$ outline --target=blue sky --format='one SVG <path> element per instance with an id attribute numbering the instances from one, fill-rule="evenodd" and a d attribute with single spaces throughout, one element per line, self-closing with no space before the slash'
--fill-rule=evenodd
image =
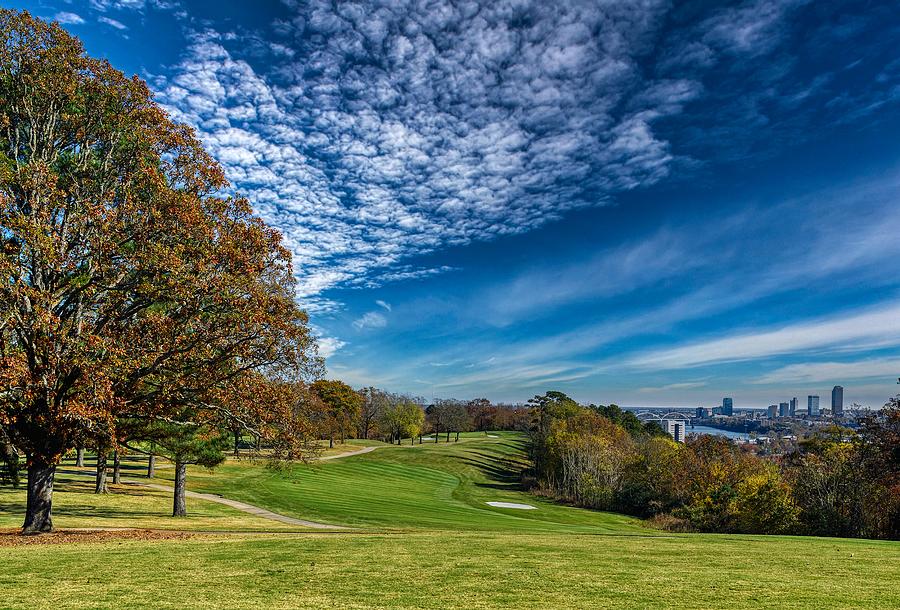
<path id="1" fill-rule="evenodd" d="M 332 376 L 421 395 L 518 401 L 554 388 L 587 402 L 633 405 L 713 405 L 729 394 L 738 406 L 761 406 L 808 394 L 827 396 L 833 384 L 845 385 L 845 400 L 878 406 L 896 392 L 900 363 L 900 16 L 892 2 L 553 2 L 189 2 L 185 0 L 42 0 L 6 3 L 58 21 L 85 41 L 88 51 L 146 79 L 175 118 L 190 123 L 265 220 L 281 229 L 295 257 L 299 299 L 309 310 Z"/>

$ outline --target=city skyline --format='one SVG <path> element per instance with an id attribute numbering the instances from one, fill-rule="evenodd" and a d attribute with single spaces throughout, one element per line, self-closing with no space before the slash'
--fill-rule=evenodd
<path id="1" fill-rule="evenodd" d="M 455 3 L 363 10 L 353 3 L 259 1 L 255 3 L 40 0 L 7 2 L 58 22 L 85 41 L 87 51 L 144 78 L 174 118 L 188 123 L 264 220 L 284 233 L 299 283 L 298 300 L 309 312 L 330 377 L 417 395 L 520 402 L 553 388 L 584 402 L 693 406 L 732 394 L 736 403 L 764 408 L 778 397 L 825 395 L 834 384 L 847 386 L 845 400 L 877 408 L 896 393 L 900 365 L 900 240 L 900 59 L 892 42 L 900 17 L 892 3 L 814 3 L 768 0 L 684 6 L 677 4 L 492 3 L 474 15 Z"/>

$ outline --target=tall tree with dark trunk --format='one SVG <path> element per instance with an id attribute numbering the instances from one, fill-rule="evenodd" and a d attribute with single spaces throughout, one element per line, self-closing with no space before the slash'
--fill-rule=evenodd
<path id="1" fill-rule="evenodd" d="M 253 216 L 247 200 L 221 195 L 228 186 L 220 167 L 205 153 L 190 129 L 172 122 L 152 100 L 145 82 L 122 75 L 106 62 L 87 57 L 80 42 L 56 24 L 48 24 L 26 13 L 0 9 L 0 335 L 0 425 L 26 456 L 30 490 L 23 533 L 51 531 L 52 486 L 56 465 L 65 452 L 87 437 L 114 447 L 119 420 L 176 421 L 185 406 L 197 404 L 244 372 L 273 369 L 286 378 L 291 370 L 298 379 L 319 363 L 305 314 L 296 307 L 289 253 L 280 245 L 280 236 Z M 221 412 L 226 408 L 213 402 L 208 410 Z"/>
<path id="2" fill-rule="evenodd" d="M 367 439 L 376 434 L 379 420 L 382 413 L 390 403 L 390 396 L 385 392 L 373 387 L 368 387 L 358 391 L 363 398 L 358 419 L 358 438 Z"/>
<path id="3" fill-rule="evenodd" d="M 175 464 L 175 474 L 173 498 L 173 516 L 187 516 L 186 499 L 186 473 L 188 464 L 197 464 L 211 468 L 221 463 L 224 459 L 223 451 L 227 449 L 230 435 L 226 429 L 217 429 L 191 423 L 170 424 L 157 422 L 153 424 L 152 430 L 148 431 L 152 436 L 159 452 Z"/>

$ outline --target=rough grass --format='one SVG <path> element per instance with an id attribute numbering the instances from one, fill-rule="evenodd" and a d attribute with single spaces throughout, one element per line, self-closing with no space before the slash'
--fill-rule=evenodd
<path id="1" fill-rule="evenodd" d="M 230 461 L 215 471 L 191 470 L 188 488 L 221 494 L 302 518 L 354 526 L 357 531 L 347 533 L 196 535 L 186 539 L 126 540 L 0 548 L 0 607 L 7 608 L 324 608 L 900 608 L 900 543 L 818 538 L 683 534 L 666 534 L 627 517 L 560 506 L 521 491 L 514 474 L 522 459 L 521 438 L 508 434 L 496 439 L 467 434 L 459 443 L 381 448 L 368 454 L 293 468 L 281 473 L 249 461 Z M 56 496 L 56 523 L 62 527 L 91 521 L 87 513 L 98 507 L 116 511 L 96 518 L 118 524 L 151 522 L 159 528 L 169 521 L 203 530 L 205 519 L 245 517 L 217 504 L 195 522 L 168 518 L 168 494 L 141 496 L 113 494 L 84 507 L 84 514 L 66 513 L 67 494 L 79 504 L 96 500 L 81 498 L 74 480 L 73 489 Z M 484 501 L 524 502 L 539 507 L 535 512 L 490 508 Z M 0 504 L 0 523 L 19 520 L 19 505 Z M 189 500 L 189 507 L 196 515 L 207 503 Z M 1 504 L 14 492 L 2 491 Z"/>
<path id="2" fill-rule="evenodd" d="M 87 607 L 96 608 L 588 608 L 897 608 L 900 602 L 896 579 L 900 552 L 897 544 L 842 540 L 690 535 L 655 537 L 573 534 L 569 535 L 425 532 L 382 535 L 319 535 L 255 538 L 225 537 L 171 541 L 45 546 L 0 550 L 4 568 L 0 573 L 2 607 L 55 608 Z"/>

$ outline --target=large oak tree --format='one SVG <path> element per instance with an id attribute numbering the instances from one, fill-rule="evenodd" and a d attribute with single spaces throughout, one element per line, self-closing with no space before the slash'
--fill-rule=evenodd
<path id="1" fill-rule="evenodd" d="M 205 152 L 190 128 L 173 122 L 152 99 L 146 84 L 86 55 L 80 42 L 60 28 L 20 12 L 1 10 L 0 15 L 0 409 L 0 423 L 11 441 L 27 456 L 28 488 L 24 533 L 52 530 L 51 505 L 55 466 L 66 451 L 83 442 L 116 443 L 116 422 L 142 419 L 177 426 L 201 425 L 197 417 L 228 419 L 231 401 L 222 398 L 251 371 L 277 380 L 310 378 L 318 363 L 306 316 L 295 304 L 289 253 L 281 246 L 279 234 L 254 217 L 247 200 L 232 196 L 220 166 Z M 251 416 L 267 412 L 261 402 Z"/>

